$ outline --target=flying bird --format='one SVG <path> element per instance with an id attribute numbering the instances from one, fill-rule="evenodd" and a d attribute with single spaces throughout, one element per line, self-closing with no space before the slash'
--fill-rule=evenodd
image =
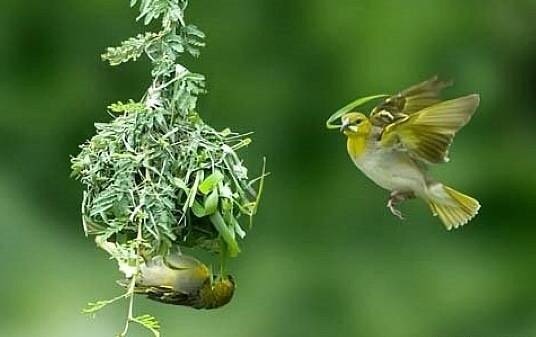
<path id="1" fill-rule="evenodd" d="M 417 197 L 423 199 L 429 206 L 434 215 L 439 217 L 448 230 L 461 227 L 477 215 L 480 205 L 476 199 L 461 193 L 433 179 L 426 170 L 429 165 L 449 162 L 448 154 L 450 146 L 456 133 L 469 122 L 479 104 L 479 95 L 475 94 L 443 101 L 439 97 L 442 90 L 452 85 L 451 81 L 441 81 L 437 76 L 411 87 L 385 99 L 373 109 L 369 116 L 358 112 L 348 112 L 341 117 L 342 125 L 339 130 L 347 136 L 347 151 L 354 164 L 369 178 L 379 186 L 391 192 L 387 205 L 392 214 L 402 219 L 404 215 L 395 207 L 403 201 Z"/>

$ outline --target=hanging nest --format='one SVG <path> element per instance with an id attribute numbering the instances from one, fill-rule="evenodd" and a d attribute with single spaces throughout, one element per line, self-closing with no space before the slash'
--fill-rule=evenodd
<path id="1" fill-rule="evenodd" d="M 230 256 L 236 256 L 240 251 L 237 239 L 245 236 L 257 207 L 262 190 L 264 171 L 258 179 L 249 180 L 247 169 L 236 152 L 250 143 L 250 139 L 227 129 L 219 131 L 204 123 L 196 112 L 176 113 L 181 110 L 162 107 L 154 97 L 148 97 L 144 103 L 131 102 L 115 104 L 108 108 L 115 118 L 109 123 L 96 124 L 97 134 L 81 147 L 81 153 L 72 160 L 73 175 L 85 185 L 82 207 L 83 222 L 86 234 L 95 235 L 101 240 L 123 244 L 134 238 L 141 228 L 145 255 L 165 255 L 172 246 L 195 247 Z M 258 184 L 258 192 L 253 186 Z"/>
<path id="2" fill-rule="evenodd" d="M 216 272 L 199 260 L 188 270 L 162 267 L 159 281 L 149 287 L 152 292 L 143 292 L 151 299 L 161 302 L 185 305 L 196 308 L 214 309 L 225 305 L 231 300 L 235 285 L 234 278 L 225 271 L 226 256 L 235 257 L 240 251 L 239 242 L 250 228 L 262 193 L 265 171 L 257 179 L 249 179 L 247 169 L 236 152 L 251 142 L 247 135 L 234 133 L 228 129 L 217 131 L 199 117 L 197 106 L 198 97 L 205 92 L 205 79 L 203 75 L 191 72 L 182 65 L 181 58 L 188 55 L 198 57 L 206 35 L 195 26 L 186 22 L 184 14 L 189 0 L 131 0 L 129 5 L 140 7 L 137 19 L 159 30 L 140 34 L 107 49 L 101 58 L 113 66 L 134 61 L 145 55 L 151 63 L 152 82 L 141 100 L 111 105 L 108 110 L 112 117 L 110 123 L 96 123 L 96 135 L 81 146 L 81 152 L 72 159 L 73 176 L 84 184 L 82 216 L 85 233 L 94 237 L 96 244 L 113 258 L 124 277 L 119 284 L 125 287 L 125 293 L 110 299 L 91 302 L 82 312 L 92 315 L 111 304 L 124 299 L 129 301 L 127 318 L 121 336 L 126 336 L 132 323 L 139 324 L 152 332 L 155 337 L 160 337 L 160 324 L 154 316 L 146 314 L 135 316 L 133 312 L 134 298 L 151 261 L 170 261 L 169 257 L 177 253 L 183 258 L 181 247 L 186 247 L 207 251 L 221 255 L 220 265 Z M 171 272 L 174 281 L 171 286 L 166 280 Z M 158 294 L 154 289 L 165 290 Z"/>

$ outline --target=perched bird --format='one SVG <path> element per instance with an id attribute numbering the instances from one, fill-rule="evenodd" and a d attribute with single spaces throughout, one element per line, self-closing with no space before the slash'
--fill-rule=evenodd
<path id="1" fill-rule="evenodd" d="M 135 292 L 141 294 L 145 294 L 149 299 L 168 304 L 188 306 L 197 309 L 216 309 L 229 303 L 234 295 L 235 283 L 232 276 L 219 276 L 214 279 L 207 266 L 191 256 L 174 253 L 164 257 L 158 256 L 153 258 L 141 265 L 139 274 L 136 279 Z M 123 286 L 127 286 L 128 280 L 119 282 Z"/>
<path id="2" fill-rule="evenodd" d="M 456 132 L 469 122 L 479 104 L 479 95 L 475 94 L 444 101 L 439 98 L 441 90 L 451 85 L 451 82 L 442 81 L 436 77 L 420 83 L 384 100 L 372 110 L 369 117 L 361 113 L 355 112 L 346 113 L 341 117 L 342 123 L 341 130 L 347 137 L 347 150 L 355 165 L 368 177 L 379 186 L 392 192 L 386 205 L 394 215 L 403 219 L 402 213 L 395 207 L 402 201 L 417 197 L 424 199 L 430 207 L 434 215 L 438 216 L 448 230 L 464 225 L 478 213 L 480 206 L 478 201 L 438 182 L 430 177 L 426 169 L 428 165 L 448 162 L 448 151 Z"/>

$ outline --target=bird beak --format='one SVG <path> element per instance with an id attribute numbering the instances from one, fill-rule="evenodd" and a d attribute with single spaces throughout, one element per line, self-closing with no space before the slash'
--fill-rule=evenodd
<path id="1" fill-rule="evenodd" d="M 340 132 L 343 132 L 348 128 L 349 124 L 348 122 L 343 121 L 343 123 L 340 128 Z"/>

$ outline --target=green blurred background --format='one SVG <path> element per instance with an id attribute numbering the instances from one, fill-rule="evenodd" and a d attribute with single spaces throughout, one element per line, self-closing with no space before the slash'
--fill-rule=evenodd
<path id="1" fill-rule="evenodd" d="M 210 93 L 202 98 L 200 109 L 206 121 L 221 129 L 228 126 L 238 131 L 255 130 L 254 142 L 244 155 L 253 172 L 259 171 L 263 154 L 267 156 L 271 174 L 256 225 L 244 243 L 244 253 L 231 264 L 239 286 L 234 302 L 220 311 L 200 312 L 138 300 L 138 313 L 151 312 L 161 319 L 164 337 L 296 337 L 309 336 L 466 337 L 536 337 L 536 228 L 533 213 L 536 206 L 536 149 L 534 97 L 536 86 L 536 1 L 507 1 L 247 0 L 215 1 L 192 0 L 188 18 L 208 33 L 208 45 L 198 62 L 187 61 L 193 70 L 207 74 Z M 79 313 L 89 300 L 112 297 L 122 291 L 113 283 L 119 276 L 113 263 L 83 235 L 79 214 L 82 187 L 69 177 L 69 156 L 77 153 L 77 146 L 94 133 L 93 122 L 109 120 L 104 108 L 113 101 L 140 98 L 149 81 L 146 61 L 111 69 L 99 60 L 99 52 L 144 29 L 133 21 L 136 11 L 128 9 L 127 1 L 94 0 L 78 1 L 31 1 L 3 0 L 0 12 L 0 255 L 3 261 L 0 276 L 0 335 L 14 337 L 111 336 L 122 328 L 125 306 L 113 306 L 92 321 Z M 483 205 L 480 215 L 462 230 L 447 233 L 422 202 L 410 202 L 403 206 L 408 220 L 400 222 L 385 210 L 387 194 L 360 174 L 347 157 L 342 135 L 324 130 L 325 119 L 336 109 L 358 96 L 396 91 L 437 73 L 455 80 L 456 86 L 445 93 L 448 98 L 478 91 L 483 100 L 474 119 L 456 138 L 449 165 L 432 169 L 439 179 L 479 198 Z M 134 330 L 132 336 L 148 336 L 145 331 Z"/>

